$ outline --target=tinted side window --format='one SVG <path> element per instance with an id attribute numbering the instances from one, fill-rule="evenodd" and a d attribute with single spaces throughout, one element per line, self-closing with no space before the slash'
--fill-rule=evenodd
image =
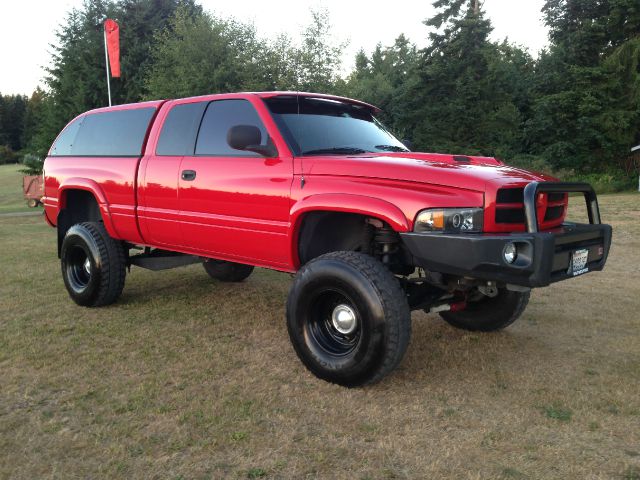
<path id="1" fill-rule="evenodd" d="M 55 156 L 68 156 L 72 155 L 72 149 L 79 129 L 85 117 L 82 117 L 77 119 L 67 126 L 58 137 L 51 149 L 50 155 Z"/>
<path id="2" fill-rule="evenodd" d="M 201 119 L 208 102 L 198 102 L 196 103 L 181 104 L 173 107 L 168 114 L 164 122 L 156 149 L 156 155 L 193 155 L 196 138 Z"/>
<path id="3" fill-rule="evenodd" d="M 196 155 L 229 156 L 259 156 L 257 153 L 232 149 L 227 143 L 226 137 L 230 127 L 238 125 L 250 125 L 258 127 L 262 134 L 262 144 L 265 145 L 267 140 L 267 132 L 256 111 L 248 100 L 221 100 L 211 102 L 207 108 L 199 132 L 195 151 Z"/>
<path id="4" fill-rule="evenodd" d="M 86 115 L 80 127 L 71 150 L 71 155 L 78 156 L 140 156 L 145 136 L 151 119 L 156 108 L 142 108 L 138 109 L 109 111 Z"/>

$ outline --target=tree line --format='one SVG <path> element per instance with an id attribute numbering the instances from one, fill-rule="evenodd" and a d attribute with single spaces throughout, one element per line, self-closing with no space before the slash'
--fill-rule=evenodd
<path id="1" fill-rule="evenodd" d="M 434 0 L 435 16 L 424 21 L 429 46 L 420 50 L 402 34 L 389 46 L 378 45 L 373 52 L 358 52 L 353 70 L 344 75 L 340 59 L 343 46 L 335 38 L 327 11 L 313 11 L 311 21 L 296 37 L 284 34 L 274 39 L 262 38 L 252 24 L 207 13 L 195 0 L 86 0 L 82 7 L 71 11 L 59 29 L 42 90 L 38 89 L 29 97 L 0 95 L 0 151 L 45 154 L 56 134 L 75 114 L 107 104 L 101 22 L 106 16 L 120 22 L 122 78 L 112 80 L 112 95 L 115 103 L 236 91 L 279 90 L 317 91 L 355 97 L 383 108 L 382 120 L 400 137 L 410 139 L 416 150 L 497 156 L 510 163 L 555 173 L 566 179 L 591 179 L 610 189 L 622 188 L 632 183 L 628 161 L 630 148 L 640 143 L 640 9 L 637 0 L 546 0 L 541 14 L 549 31 L 549 46 L 534 58 L 528 50 L 506 40 L 499 42 L 491 41 L 492 26 L 477 0 Z"/>

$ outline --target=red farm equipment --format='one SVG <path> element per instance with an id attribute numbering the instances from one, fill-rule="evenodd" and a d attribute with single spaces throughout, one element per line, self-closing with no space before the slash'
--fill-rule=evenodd
<path id="1" fill-rule="evenodd" d="M 41 200 L 44 194 L 44 184 L 42 175 L 27 175 L 23 177 L 23 193 L 29 207 L 34 208 L 41 204 Z"/>

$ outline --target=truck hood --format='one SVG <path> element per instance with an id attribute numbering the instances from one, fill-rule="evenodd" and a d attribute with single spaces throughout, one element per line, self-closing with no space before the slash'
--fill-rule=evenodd
<path id="1" fill-rule="evenodd" d="M 411 152 L 403 153 L 366 154 L 347 156 L 324 156 L 303 157 L 303 167 L 306 175 L 324 175 L 362 177 L 423 183 L 485 192 L 490 184 L 492 190 L 505 185 L 520 185 L 536 181 L 556 181 L 553 177 L 508 166 L 493 157 L 477 157 L 424 153 Z"/>

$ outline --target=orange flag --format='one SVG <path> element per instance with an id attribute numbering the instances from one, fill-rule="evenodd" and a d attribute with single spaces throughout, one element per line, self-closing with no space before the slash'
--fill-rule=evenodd
<path id="1" fill-rule="evenodd" d="M 110 68 L 112 77 L 120 77 L 120 56 L 119 33 L 119 26 L 117 22 L 108 18 L 104 24 Z"/>

